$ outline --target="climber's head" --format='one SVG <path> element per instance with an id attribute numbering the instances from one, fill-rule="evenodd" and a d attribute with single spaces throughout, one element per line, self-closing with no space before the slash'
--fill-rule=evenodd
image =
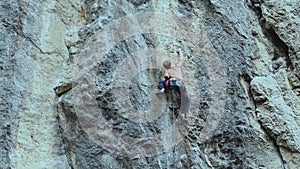
<path id="1" fill-rule="evenodd" d="M 171 68 L 171 64 L 170 60 L 167 60 L 163 62 L 163 67 L 166 69 L 170 69 Z"/>

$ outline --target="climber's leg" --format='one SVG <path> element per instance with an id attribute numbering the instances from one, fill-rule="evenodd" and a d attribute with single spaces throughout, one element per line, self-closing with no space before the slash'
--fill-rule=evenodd
<path id="1" fill-rule="evenodd" d="M 185 118 L 187 117 L 187 113 L 189 112 L 190 104 L 190 98 L 188 94 L 189 93 L 185 93 L 185 94 L 181 96 L 181 110 L 180 108 L 181 112 L 181 116 Z"/>

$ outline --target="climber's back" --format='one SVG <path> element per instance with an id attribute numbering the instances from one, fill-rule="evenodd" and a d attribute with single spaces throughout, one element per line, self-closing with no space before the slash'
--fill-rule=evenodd
<path id="1" fill-rule="evenodd" d="M 167 60 L 163 62 L 163 67 L 166 69 L 164 73 L 164 75 L 165 77 L 167 73 L 169 75 L 167 76 L 174 77 L 181 79 L 182 79 L 182 76 L 181 67 L 183 64 L 183 62 L 180 57 L 180 52 L 178 49 L 176 52 L 178 55 L 178 64 L 177 62 L 176 66 L 172 66 L 171 62 L 169 61 L 171 60 Z"/>

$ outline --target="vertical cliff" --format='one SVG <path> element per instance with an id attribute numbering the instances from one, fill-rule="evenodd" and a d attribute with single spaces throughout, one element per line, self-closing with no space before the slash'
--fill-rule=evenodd
<path id="1" fill-rule="evenodd" d="M 1 94 L 1 129 L 1 151 L 1 168 L 69 168 L 66 155 L 62 153 L 57 120 L 57 105 L 56 96 L 53 91 L 53 87 L 60 82 L 66 81 L 70 62 L 69 61 L 71 56 L 68 45 L 75 44 L 79 39 L 77 32 L 84 22 L 82 8 L 83 3 L 77 2 L 60 3 L 53 1 L 38 2 L 24 1 L 1 1 L 1 84 L 3 91 Z"/>
<path id="2" fill-rule="evenodd" d="M 300 167 L 300 99 L 300 58 L 299 46 L 300 3 L 296 0 L 283 1 L 235 0 L 230 1 L 220 0 L 197 1 L 175 0 L 164 1 L 152 0 L 138 0 L 34 1 L 9 1 L 5 0 L 0 3 L 0 53 L 1 117 L 0 130 L 0 168 L 75 168 L 217 168 L 253 168 L 292 169 Z M 161 77 L 161 65 L 164 60 L 169 59 L 174 63 L 178 61 L 175 52 L 177 48 L 181 50 L 184 63 L 181 72 L 191 99 L 190 112 L 186 120 L 174 118 L 164 95 L 157 91 L 156 86 Z"/>

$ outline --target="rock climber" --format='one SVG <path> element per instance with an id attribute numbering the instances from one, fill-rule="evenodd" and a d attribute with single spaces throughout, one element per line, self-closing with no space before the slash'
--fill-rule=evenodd
<path id="1" fill-rule="evenodd" d="M 183 62 L 181 59 L 181 55 L 179 50 L 175 51 L 178 55 L 178 62 L 176 66 L 172 67 L 171 61 L 167 60 L 163 62 L 163 67 L 166 69 L 163 75 L 164 80 L 160 82 L 158 88 L 159 88 L 161 92 L 165 92 L 166 90 L 170 90 L 173 88 L 179 89 L 180 90 L 181 100 L 181 107 L 180 105 L 181 116 L 184 118 L 186 118 L 190 107 L 190 98 L 187 91 L 182 79 L 181 70 L 182 69 L 180 69 L 183 64 Z"/>

